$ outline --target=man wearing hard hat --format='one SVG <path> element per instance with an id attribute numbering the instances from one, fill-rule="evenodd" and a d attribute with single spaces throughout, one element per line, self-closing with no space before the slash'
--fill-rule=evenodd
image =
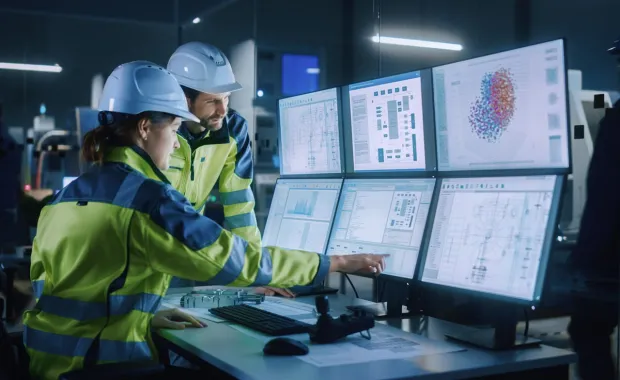
<path id="1" fill-rule="evenodd" d="M 166 68 L 175 76 L 185 92 L 190 110 L 201 122 L 184 122 L 178 133 L 180 148 L 176 150 L 171 159 L 170 168 L 165 174 L 178 191 L 182 193 L 199 212 L 203 213 L 211 192 L 217 186 L 224 211 L 224 227 L 251 243 L 261 244 L 261 236 L 257 226 L 254 210 L 255 203 L 251 187 L 253 175 L 253 162 L 247 122 L 239 113 L 228 107 L 230 94 L 243 88 L 236 80 L 229 60 L 217 47 L 199 42 L 189 42 L 179 47 L 172 55 Z M 286 290 L 262 289 L 268 294 L 276 292 L 286 295 L 293 295 Z M 175 279 L 171 286 L 190 286 L 194 284 Z"/>

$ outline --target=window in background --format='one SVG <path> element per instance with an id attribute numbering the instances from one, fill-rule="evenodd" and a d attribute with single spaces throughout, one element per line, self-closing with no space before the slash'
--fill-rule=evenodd
<path id="1" fill-rule="evenodd" d="M 301 94 L 319 90 L 319 77 L 320 73 L 319 64 L 319 57 L 311 55 L 282 54 L 282 95 L 289 96 Z"/>

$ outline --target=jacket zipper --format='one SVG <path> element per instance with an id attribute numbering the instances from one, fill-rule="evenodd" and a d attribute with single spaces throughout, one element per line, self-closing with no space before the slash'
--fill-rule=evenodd
<path id="1" fill-rule="evenodd" d="M 190 156 L 190 165 L 191 181 L 194 181 L 194 163 L 195 151 L 194 149 L 190 147 L 191 151 Z"/>

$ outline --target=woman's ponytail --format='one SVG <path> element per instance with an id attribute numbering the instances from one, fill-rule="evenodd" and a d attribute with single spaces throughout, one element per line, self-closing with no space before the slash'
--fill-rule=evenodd
<path id="1" fill-rule="evenodd" d="M 101 163 L 104 157 L 104 153 L 108 150 L 110 141 L 109 142 L 110 137 L 114 134 L 113 127 L 109 126 L 101 125 L 90 131 L 84 136 L 81 152 L 82 157 L 86 162 Z"/>

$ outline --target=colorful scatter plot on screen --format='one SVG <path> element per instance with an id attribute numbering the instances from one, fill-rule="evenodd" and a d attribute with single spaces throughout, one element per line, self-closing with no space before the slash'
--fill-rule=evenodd
<path id="1" fill-rule="evenodd" d="M 480 93 L 470 108 L 469 121 L 472 132 L 476 134 L 479 138 L 491 143 L 498 142 L 503 134 L 507 129 L 515 113 L 516 93 L 516 86 L 513 75 L 508 69 L 500 68 L 499 70 L 489 73 L 485 73 L 481 82 Z"/>

